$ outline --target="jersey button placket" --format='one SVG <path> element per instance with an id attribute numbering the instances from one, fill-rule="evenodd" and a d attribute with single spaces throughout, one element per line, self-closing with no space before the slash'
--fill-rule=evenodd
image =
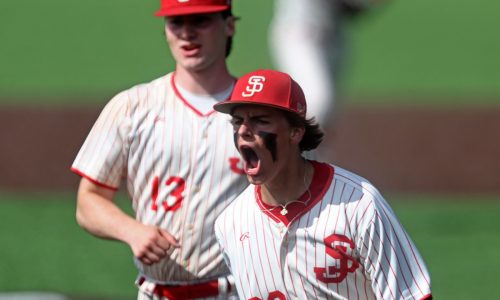
<path id="1" fill-rule="evenodd" d="M 277 227 L 278 227 L 278 231 L 281 238 L 281 245 L 282 249 L 284 249 L 288 248 L 288 239 L 289 241 L 288 234 L 288 229 L 283 223 L 279 223 Z"/>
<path id="2" fill-rule="evenodd" d="M 282 247 L 284 248 L 288 248 L 289 240 L 289 234 L 288 229 L 285 225 L 281 224 L 282 225 L 279 230 L 282 238 Z"/>
<path id="3" fill-rule="evenodd" d="M 287 282 L 285 280 L 285 275 L 287 271 L 288 261 L 287 259 L 289 251 L 288 250 L 289 247 L 288 242 L 288 232 L 283 224 L 281 224 L 280 231 L 281 240 L 280 247 L 280 262 L 281 271 L 281 275 L 283 282 Z M 293 295 L 288 294 L 292 297 Z"/>
<path id="4" fill-rule="evenodd" d="M 284 224 L 283 223 L 279 223 L 278 226 L 278 230 L 281 236 L 283 237 L 284 234 L 286 234 L 286 228 Z"/>

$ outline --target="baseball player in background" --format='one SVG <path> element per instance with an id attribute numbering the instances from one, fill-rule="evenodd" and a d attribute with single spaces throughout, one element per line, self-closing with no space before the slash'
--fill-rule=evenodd
<path id="1" fill-rule="evenodd" d="M 139 273 L 136 283 L 139 289 L 138 299 L 153 299 L 230 298 L 236 296 L 228 270 L 224 262 L 213 232 L 213 225 L 217 216 L 248 184 L 243 173 L 239 154 L 233 146 L 232 129 L 228 116 L 213 111 L 213 104 L 229 98 L 236 80 L 228 71 L 226 63 L 235 29 L 235 20 L 231 11 L 231 0 L 163 0 L 156 16 L 165 17 L 165 34 L 172 55 L 176 62 L 175 71 L 145 84 L 140 84 L 118 94 L 105 106 L 72 165 L 72 171 L 82 176 L 77 197 L 77 223 L 96 237 L 121 241 L 131 248 Z M 123 178 L 132 201 L 135 218 L 122 211 L 113 201 Z"/>
<path id="2" fill-rule="evenodd" d="M 306 118 L 307 105 L 301 88 L 289 75 L 277 71 L 259 70 L 240 77 L 229 100 L 215 105 L 216 111 L 231 114 L 235 143 L 244 161 L 244 170 L 251 184 L 216 220 L 215 231 L 226 261 L 234 277 L 240 299 L 432 299 L 430 276 L 418 251 L 392 210 L 379 192 L 371 183 L 359 176 L 334 165 L 307 160 L 301 155 L 302 151 L 313 149 L 320 144 L 323 134 L 316 122 Z"/>
<path id="3" fill-rule="evenodd" d="M 381 0 L 276 0 L 274 11 L 269 30 L 269 39 L 270 51 L 273 61 L 278 69 L 289 74 L 301 85 L 308 100 L 308 117 L 315 117 L 322 128 L 327 129 L 331 126 L 339 105 L 336 83 L 345 59 L 345 21 L 356 15 L 359 15 Z"/>

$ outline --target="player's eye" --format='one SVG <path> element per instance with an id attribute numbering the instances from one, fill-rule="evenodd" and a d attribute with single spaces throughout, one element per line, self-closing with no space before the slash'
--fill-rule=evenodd
<path id="1" fill-rule="evenodd" d="M 210 23 L 211 19 L 210 17 L 205 15 L 203 15 L 195 17 L 191 20 L 191 24 L 196 27 L 200 28 L 204 27 L 208 24 Z"/>
<path id="2" fill-rule="evenodd" d="M 266 125 L 270 124 L 270 121 L 268 119 L 264 118 L 258 118 L 254 120 L 255 123 L 259 125 Z"/>
<path id="3" fill-rule="evenodd" d="M 169 18 L 167 19 L 167 23 L 170 28 L 174 28 L 181 27 L 184 23 L 183 19 L 182 18 L 178 18 L 172 17 L 174 18 Z"/>
<path id="4" fill-rule="evenodd" d="M 233 126 L 240 126 L 242 124 L 243 120 L 239 118 L 232 118 L 230 122 Z"/>

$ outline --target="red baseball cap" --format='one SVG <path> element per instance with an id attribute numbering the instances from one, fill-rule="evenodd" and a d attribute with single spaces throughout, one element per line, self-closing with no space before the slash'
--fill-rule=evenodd
<path id="1" fill-rule="evenodd" d="M 235 87 L 229 100 L 218 103 L 214 105 L 214 110 L 224 113 L 231 113 L 236 106 L 244 104 L 261 105 L 280 109 L 292 112 L 305 119 L 307 106 L 304 94 L 298 83 L 291 78 L 288 74 L 273 70 L 256 70 L 241 77 L 236 83 Z"/>
<path id="2" fill-rule="evenodd" d="M 206 13 L 212 13 L 219 12 L 227 10 L 231 8 L 231 0 L 161 0 L 161 6 L 159 10 L 154 14 L 157 16 L 173 16 L 193 14 Z"/>

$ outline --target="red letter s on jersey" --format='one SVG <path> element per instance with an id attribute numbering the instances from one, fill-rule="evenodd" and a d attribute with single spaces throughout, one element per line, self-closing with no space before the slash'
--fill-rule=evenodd
<path id="1" fill-rule="evenodd" d="M 359 267 L 359 263 L 350 255 L 355 249 L 355 244 L 344 235 L 332 234 L 324 239 L 327 255 L 338 261 L 338 267 L 334 265 L 326 266 L 325 268 L 315 267 L 314 271 L 318 280 L 325 283 L 338 283 L 343 281 L 347 276 L 349 272 L 354 272 Z"/>

